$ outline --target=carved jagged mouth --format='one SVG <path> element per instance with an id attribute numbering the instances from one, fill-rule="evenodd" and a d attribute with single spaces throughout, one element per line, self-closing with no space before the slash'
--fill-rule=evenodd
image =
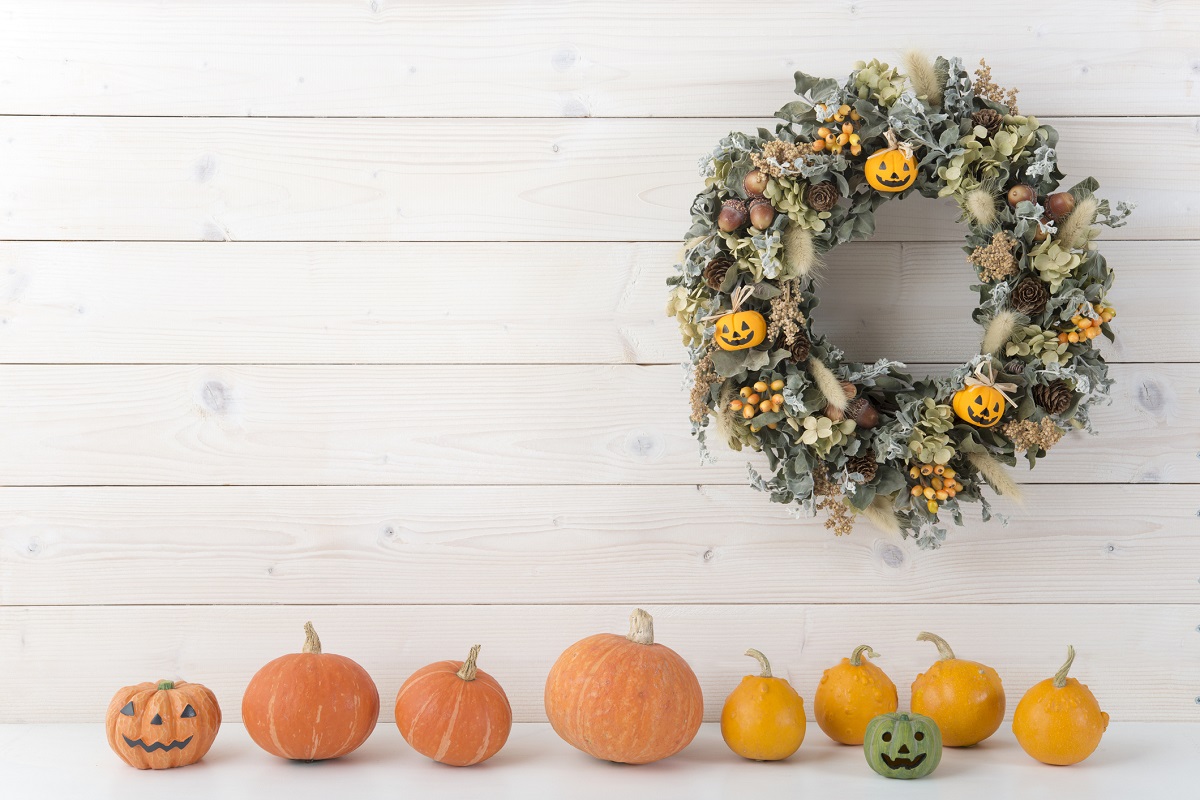
<path id="1" fill-rule="evenodd" d="M 968 416 L 971 421 L 977 424 L 986 426 L 993 424 L 996 420 L 990 418 L 980 417 L 976 415 L 972 409 L 968 408 L 967 413 Z"/>
<path id="2" fill-rule="evenodd" d="M 754 338 L 752 333 L 744 336 L 728 335 L 724 336 L 724 341 L 731 346 L 740 346 L 749 342 Z"/>
<path id="3" fill-rule="evenodd" d="M 880 183 L 888 187 L 901 187 L 909 183 L 909 178 L 895 179 L 890 179 L 876 178 Z"/>
<path id="4" fill-rule="evenodd" d="M 885 754 L 881 754 L 881 758 L 886 766 L 891 769 L 903 768 L 904 769 L 914 769 L 926 759 L 926 753 L 922 753 L 913 758 L 909 758 L 899 756 L 891 758 Z"/>
<path id="5" fill-rule="evenodd" d="M 133 740 L 126 736 L 123 736 L 125 743 L 130 747 L 139 747 L 148 752 L 154 752 L 158 750 L 168 751 L 174 749 L 183 749 L 189 744 L 193 737 L 190 736 L 186 739 L 182 741 L 175 741 L 169 743 L 156 742 L 148 745 L 140 739 Z"/>

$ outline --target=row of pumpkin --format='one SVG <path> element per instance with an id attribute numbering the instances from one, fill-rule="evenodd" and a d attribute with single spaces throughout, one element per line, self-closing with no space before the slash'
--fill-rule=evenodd
<path id="1" fill-rule="evenodd" d="M 551 668 L 545 687 L 545 710 L 555 732 L 569 744 L 599 759 L 634 764 L 653 762 L 678 753 L 692 741 L 702 721 L 703 701 L 700 684 L 687 662 L 673 650 L 654 641 L 652 616 L 639 608 L 631 614 L 628 635 L 596 634 L 571 645 Z M 974 746 L 996 732 L 1004 719 L 1006 700 L 1000 678 L 992 667 L 956 657 L 944 639 L 924 632 L 917 639 L 936 644 L 940 658 L 912 683 L 911 714 L 899 714 L 895 683 L 869 658 L 877 655 L 865 644 L 824 673 L 814 695 L 814 716 L 822 731 L 838 743 L 863 746 L 869 765 L 887 778 L 919 778 L 934 771 L 944 746 Z M 243 695 L 242 715 L 248 734 L 262 749 L 281 758 L 310 761 L 338 758 L 361 746 L 376 727 L 380 708 L 379 692 L 365 669 L 347 657 L 324 652 L 311 623 L 306 623 L 303 651 L 274 659 L 255 674 Z M 418 670 L 405 681 L 395 699 L 395 721 L 405 740 L 418 752 L 444 764 L 467 767 L 492 757 L 505 745 L 513 722 L 510 704 L 500 684 L 475 664 L 480 647 L 474 646 L 466 661 L 440 661 Z M 201 684 L 165 681 L 127 686 L 116 693 L 107 712 L 109 745 L 125 762 L 140 769 L 162 769 L 193 764 L 204 756 L 217 736 L 222 714 L 214 694 Z M 1067 675 L 1075 654 L 1072 648 L 1058 674 L 1029 688 L 1014 713 L 1013 732 L 1026 753 L 1044 763 L 1064 765 L 1080 762 L 1094 751 L 1109 720 L 1088 688 Z M 782 760 L 797 752 L 807 731 L 803 700 L 787 680 L 773 676 L 766 656 L 753 649 L 761 674 L 746 676 L 725 701 L 721 717 L 721 735 L 735 754 L 757 761 Z"/>

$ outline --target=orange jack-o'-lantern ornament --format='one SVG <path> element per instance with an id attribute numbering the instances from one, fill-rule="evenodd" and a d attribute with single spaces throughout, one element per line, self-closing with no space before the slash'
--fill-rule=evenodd
<path id="1" fill-rule="evenodd" d="M 743 286 L 731 295 L 732 308 L 730 312 L 710 317 L 716 319 L 714 338 L 719 348 L 728 351 L 737 351 L 754 347 L 765 341 L 767 325 L 765 318 L 758 311 L 741 310 L 741 307 L 753 292 L 753 286 Z"/>
<path id="2" fill-rule="evenodd" d="M 221 721 L 221 712 L 215 695 L 203 685 L 184 682 L 161 681 L 142 683 L 122 688 L 113 697 L 106 715 L 107 738 L 111 748 L 126 763 L 139 769 L 164 769 L 189 765 L 199 761 L 208 751 L 216 737 Z"/>
<path id="3" fill-rule="evenodd" d="M 990 362 L 985 361 L 976 368 L 975 375 L 966 377 L 964 387 L 955 393 L 952 400 L 952 407 L 958 417 L 976 427 L 991 428 L 1000 422 L 1006 409 L 1006 404 L 1013 402 L 1007 393 L 1017 390 L 1015 383 L 997 383 Z"/>
<path id="4" fill-rule="evenodd" d="M 898 142 L 893 131 L 889 129 L 885 134 L 889 146 L 882 150 L 877 151 L 868 158 L 864 166 L 864 173 L 869 185 L 880 192 L 893 193 L 904 191 L 914 184 L 917 174 L 917 164 L 910 144 Z"/>

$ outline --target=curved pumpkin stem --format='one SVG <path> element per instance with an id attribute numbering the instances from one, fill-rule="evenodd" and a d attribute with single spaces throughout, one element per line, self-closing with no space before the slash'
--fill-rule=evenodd
<path id="1" fill-rule="evenodd" d="M 306 622 L 304 626 L 305 637 L 305 641 L 301 652 L 309 654 L 322 654 L 321 642 L 311 622 Z"/>
<path id="2" fill-rule="evenodd" d="M 158 682 L 157 686 L 157 690 L 161 691 L 172 690 L 175 688 L 175 682 L 168 680 L 163 680 Z"/>
<path id="3" fill-rule="evenodd" d="M 877 658 L 881 656 L 868 645 L 860 645 L 854 649 L 849 660 L 850 665 L 857 667 L 862 665 L 862 657 L 864 653 L 871 658 Z"/>
<path id="4" fill-rule="evenodd" d="M 754 658 L 759 662 L 761 669 L 760 677 L 765 678 L 771 678 L 773 677 L 769 661 L 763 653 L 756 649 L 751 648 L 746 651 L 744 655 Z"/>
<path id="5" fill-rule="evenodd" d="M 635 643 L 649 645 L 654 643 L 653 626 L 653 620 L 650 614 L 639 608 L 632 612 L 630 618 L 630 629 L 627 635 L 628 640 Z"/>
<path id="6" fill-rule="evenodd" d="M 456 673 L 459 678 L 465 681 L 471 681 L 475 680 L 477 672 L 477 667 L 476 662 L 481 646 L 477 644 L 471 647 L 468 658 L 463 664 L 459 671 Z"/>
<path id="7" fill-rule="evenodd" d="M 1066 684 L 1068 673 L 1073 663 L 1075 656 L 1075 651 L 1072 645 L 1068 645 L 1068 656 L 1066 661 L 1053 678 L 1053 684 L 1055 688 L 1064 688 Z"/>
<path id="8" fill-rule="evenodd" d="M 951 660 L 956 658 L 949 644 L 941 637 L 929 632 L 920 632 L 916 638 L 917 641 L 926 641 L 934 643 L 937 648 L 939 655 L 939 661 Z"/>

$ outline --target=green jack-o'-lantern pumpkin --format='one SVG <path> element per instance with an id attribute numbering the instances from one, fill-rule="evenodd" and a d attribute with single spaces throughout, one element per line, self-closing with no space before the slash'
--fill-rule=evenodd
<path id="1" fill-rule="evenodd" d="M 941 731 L 933 720 L 921 715 L 896 712 L 877 716 L 868 723 L 863 746 L 867 763 L 881 776 L 896 779 L 915 779 L 930 775 L 939 764 L 942 753 Z"/>
<path id="2" fill-rule="evenodd" d="M 891 193 L 902 191 L 912 186 L 917 176 L 917 164 L 915 158 L 900 149 L 886 149 L 875 153 L 865 161 L 864 173 L 869 185 L 879 191 Z"/>
<path id="3" fill-rule="evenodd" d="M 960 418 L 977 427 L 988 428 L 995 426 L 1003 418 L 1006 402 L 1004 395 L 995 387 L 983 385 L 968 385 L 954 394 L 952 402 L 953 409 Z"/>
<path id="4" fill-rule="evenodd" d="M 755 311 L 739 311 L 721 316 L 716 322 L 715 339 L 720 348 L 729 351 L 743 350 L 758 345 L 765 339 L 767 325 L 763 315 Z"/>

